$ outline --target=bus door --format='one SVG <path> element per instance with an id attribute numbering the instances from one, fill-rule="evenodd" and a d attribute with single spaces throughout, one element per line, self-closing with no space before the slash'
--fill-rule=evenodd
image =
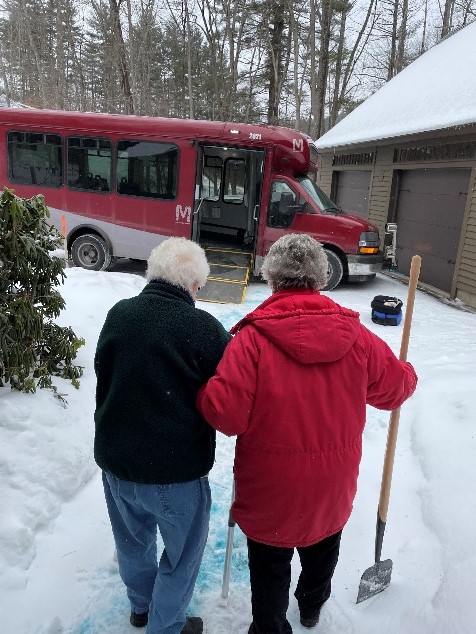
<path id="1" fill-rule="evenodd" d="M 254 252 L 258 223 L 258 216 L 261 194 L 265 153 L 263 150 L 253 150 L 203 145 L 196 185 L 199 196 L 195 203 L 193 240 L 202 243 L 237 246 Z"/>

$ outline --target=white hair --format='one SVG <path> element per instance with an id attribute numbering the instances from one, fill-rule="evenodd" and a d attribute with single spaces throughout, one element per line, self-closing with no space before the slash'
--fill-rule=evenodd
<path id="1" fill-rule="evenodd" d="M 195 283 L 200 287 L 204 286 L 210 271 L 204 250 L 198 244 L 184 238 L 173 237 L 165 240 L 158 246 L 153 249 L 148 259 L 146 277 L 147 281 L 160 279 L 179 287 L 191 293 Z"/>
<path id="2" fill-rule="evenodd" d="M 288 288 L 309 288 L 315 290 L 322 288 L 326 285 L 328 276 L 328 265 L 327 256 L 321 243 L 306 234 L 288 234 L 278 239 L 271 247 L 264 260 L 261 272 L 262 277 L 267 281 L 274 292 Z"/>

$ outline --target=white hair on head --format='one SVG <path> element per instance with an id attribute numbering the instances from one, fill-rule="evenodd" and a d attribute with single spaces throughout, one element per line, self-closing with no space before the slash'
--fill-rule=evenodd
<path id="1" fill-rule="evenodd" d="M 198 244 L 184 238 L 173 237 L 165 240 L 159 245 L 153 249 L 148 259 L 146 275 L 146 280 L 163 280 L 175 286 L 182 288 L 190 293 L 195 283 L 200 287 L 204 286 L 210 271 L 204 250 Z"/>
<path id="2" fill-rule="evenodd" d="M 328 264 L 327 257 L 322 244 L 306 234 L 288 234 L 278 239 L 271 247 L 264 260 L 261 272 L 263 279 L 267 280 L 273 291 L 278 291 L 287 288 L 308 288 L 315 290 L 322 288 L 326 285 L 328 277 Z"/>

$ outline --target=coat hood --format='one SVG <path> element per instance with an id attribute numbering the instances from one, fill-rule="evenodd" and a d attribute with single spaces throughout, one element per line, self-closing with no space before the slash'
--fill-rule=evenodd
<path id="1" fill-rule="evenodd" d="M 354 344 L 358 336 L 361 326 L 358 313 L 340 306 L 319 292 L 306 289 L 290 289 L 276 292 L 251 313 L 246 316 L 232 328 L 231 333 L 235 334 L 244 327 L 251 326 L 286 354 L 303 364 L 310 364 L 320 362 L 335 362 L 344 356 Z"/>

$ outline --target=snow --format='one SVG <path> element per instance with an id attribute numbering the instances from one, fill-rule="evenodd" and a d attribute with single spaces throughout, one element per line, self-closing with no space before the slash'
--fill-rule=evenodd
<path id="1" fill-rule="evenodd" d="M 382 558 L 394 561 L 390 586 L 382 593 L 356 606 L 356 598 L 362 572 L 373 564 L 376 515 L 389 414 L 369 408 L 359 486 L 353 513 L 344 532 L 339 563 L 334 577 L 332 598 L 325 604 L 317 631 L 328 634 L 450 634 L 470 634 L 476 630 L 476 605 L 474 598 L 476 489 L 474 396 L 476 369 L 476 315 L 418 291 L 408 357 L 421 377 L 416 394 L 402 407 L 391 496 Z M 98 470 L 92 456 L 95 377 L 92 364 L 97 338 L 108 309 L 119 299 L 136 295 L 146 283 L 141 276 L 122 272 L 89 272 L 72 267 L 61 290 L 67 306 L 58 320 L 86 339 L 77 361 L 85 368 L 79 392 L 60 378 L 54 382 L 68 402 L 66 409 L 47 389 L 30 396 L 0 388 L 0 592 L 1 634 L 132 634 L 128 601 L 113 557 L 114 547 Z M 216 462 L 210 476 L 213 500 L 209 539 L 190 611 L 203 617 L 207 634 L 246 633 L 251 619 L 250 598 L 245 539 L 238 527 L 235 531 L 230 598 L 227 605 L 220 598 L 230 497 L 234 440 L 219 435 Z M 370 319 L 370 301 L 377 293 L 398 296 L 406 303 L 406 285 L 380 274 L 372 283 L 342 286 L 329 294 L 336 302 L 360 311 L 363 323 L 386 340 L 398 355 L 402 328 L 375 326 Z M 199 303 L 228 328 L 270 294 L 264 283 L 250 286 L 243 306 Z M 296 602 L 291 594 L 288 616 L 295 632 L 310 631 L 300 627 Z M 293 559 L 293 591 L 299 567 Z"/>
<path id="2" fill-rule="evenodd" d="M 30 108 L 30 106 L 11 100 L 10 99 L 9 103 L 5 95 L 1 94 L 0 95 L 0 107 L 11 107 L 26 108 Z"/>
<path id="3" fill-rule="evenodd" d="M 474 22 L 427 51 L 392 79 L 330 130 L 316 141 L 318 149 L 335 148 L 345 145 L 367 142 L 476 123 L 476 26 Z"/>

